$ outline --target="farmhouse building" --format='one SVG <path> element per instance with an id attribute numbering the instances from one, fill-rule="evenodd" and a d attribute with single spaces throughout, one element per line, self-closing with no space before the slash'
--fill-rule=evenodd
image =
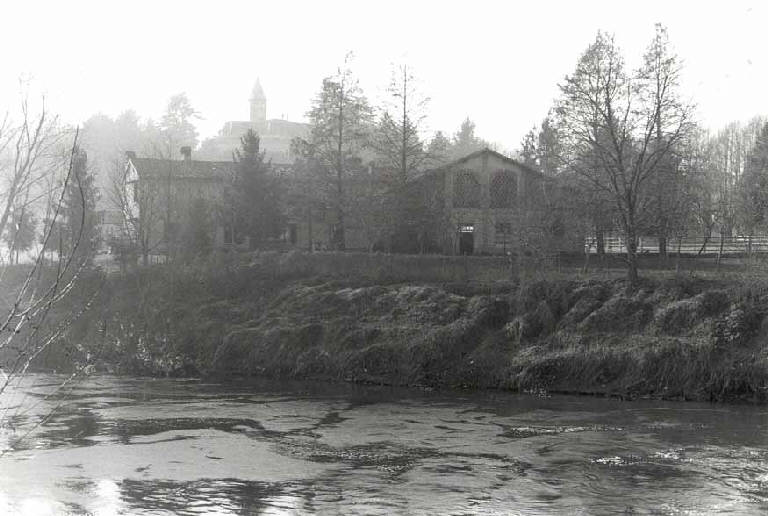
<path id="1" fill-rule="evenodd" d="M 427 252 L 449 254 L 502 254 L 524 252 L 530 254 L 577 252 L 584 249 L 570 206 L 571 200 L 566 190 L 558 181 L 495 151 L 484 149 L 470 154 L 444 166 L 426 171 L 409 181 L 405 189 L 397 192 L 388 191 L 371 194 L 370 184 L 376 183 L 376 178 L 387 173 L 372 166 L 367 167 L 368 172 L 355 174 L 349 178 L 346 187 L 349 198 L 348 214 L 345 220 L 344 247 L 349 250 L 366 250 L 375 249 L 397 252 Z M 310 206 L 305 202 L 293 209 L 289 227 L 292 243 L 302 249 L 323 249 L 331 247 L 336 219 L 335 211 L 321 205 Z M 382 197 L 399 198 L 400 207 L 409 210 L 404 224 L 384 232 L 376 225 L 381 222 L 372 211 Z"/>
<path id="2" fill-rule="evenodd" d="M 126 153 L 125 188 L 125 209 L 132 220 L 133 235 L 145 252 L 153 255 L 170 256 L 175 246 L 183 236 L 185 228 L 195 216 L 192 211 L 197 209 L 205 216 L 193 222 L 199 226 L 196 230 L 207 232 L 211 245 L 218 247 L 232 242 L 231 233 L 216 212 L 215 207 L 222 198 L 226 182 L 234 173 L 235 162 L 229 161 L 210 161 L 192 160 L 190 147 L 181 147 L 182 159 L 176 160 L 148 158 L 138 158 L 135 153 L 130 151 Z"/>
<path id="3" fill-rule="evenodd" d="M 421 193 L 425 207 L 440 214 L 442 230 L 430 236 L 446 254 L 495 254 L 525 252 L 549 252 L 578 251 L 582 245 L 578 233 L 571 223 L 568 194 L 556 179 L 547 176 L 513 159 L 487 148 L 472 153 L 449 164 L 426 172 L 415 181 Z"/>

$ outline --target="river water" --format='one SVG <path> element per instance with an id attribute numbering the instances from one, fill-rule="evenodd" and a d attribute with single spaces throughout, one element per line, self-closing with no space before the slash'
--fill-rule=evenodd
<path id="1" fill-rule="evenodd" d="M 96 376 L 51 394 L 63 378 L 49 375 L 31 375 L 19 388 L 0 397 L 0 451 L 0 514 L 500 514 L 762 514 L 768 510 L 768 409 L 759 407 L 647 401 L 627 402 L 589 397 L 518 395 L 506 393 L 437 393 L 379 387 L 273 382 L 216 384 L 190 380 L 152 380 Z"/>

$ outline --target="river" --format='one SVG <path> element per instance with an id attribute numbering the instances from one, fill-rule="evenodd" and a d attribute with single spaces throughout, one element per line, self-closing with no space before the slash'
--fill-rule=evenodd
<path id="1" fill-rule="evenodd" d="M 768 510 L 768 409 L 762 407 L 650 401 L 625 401 L 589 397 L 419 391 L 394 388 L 313 383 L 210 383 L 194 380 L 148 379 L 95 376 L 54 392 L 63 377 L 31 374 L 18 388 L 0 397 L 0 451 L 0 514 L 218 514 L 762 514 Z"/>

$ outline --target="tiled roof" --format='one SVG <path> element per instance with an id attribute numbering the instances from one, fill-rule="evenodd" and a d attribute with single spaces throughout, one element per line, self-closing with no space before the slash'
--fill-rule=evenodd
<path id="1" fill-rule="evenodd" d="M 488 148 L 484 148 L 471 153 L 446 164 L 431 169 L 425 170 L 415 175 L 411 180 L 416 181 L 421 180 L 428 176 L 443 173 L 469 160 L 485 154 L 495 156 L 501 160 L 514 165 L 519 168 L 540 178 L 548 180 L 553 179 L 546 176 L 534 168 L 498 152 Z"/>
<path id="2" fill-rule="evenodd" d="M 444 166 L 447 168 L 464 162 L 484 154 L 487 154 L 495 156 L 501 160 L 513 164 L 522 169 L 537 175 L 542 175 L 541 172 L 519 161 L 486 147 L 486 148 L 475 151 Z"/>
<path id="3" fill-rule="evenodd" d="M 267 131 L 265 132 L 265 136 L 273 135 L 294 136 L 306 136 L 310 130 L 310 125 L 305 123 L 292 121 L 281 119 L 271 119 L 267 121 Z"/>
<path id="4" fill-rule="evenodd" d="M 219 181 L 224 179 L 233 173 L 235 164 L 234 162 L 221 161 L 173 160 L 150 158 L 132 158 L 131 160 L 139 176 L 145 178 L 166 178 L 170 175 L 173 179 L 201 179 Z"/>

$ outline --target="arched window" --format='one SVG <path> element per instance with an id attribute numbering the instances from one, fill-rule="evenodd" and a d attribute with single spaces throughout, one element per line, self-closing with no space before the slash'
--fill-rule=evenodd
<path id="1" fill-rule="evenodd" d="M 475 208 L 480 208 L 481 190 L 480 185 L 475 176 L 471 171 L 461 171 L 456 174 L 454 189 L 454 206 L 458 207 Z"/>
<path id="2" fill-rule="evenodd" d="M 515 173 L 509 170 L 497 170 L 493 175 L 490 186 L 490 206 L 493 208 L 512 208 L 515 204 L 517 193 L 517 178 Z"/>

